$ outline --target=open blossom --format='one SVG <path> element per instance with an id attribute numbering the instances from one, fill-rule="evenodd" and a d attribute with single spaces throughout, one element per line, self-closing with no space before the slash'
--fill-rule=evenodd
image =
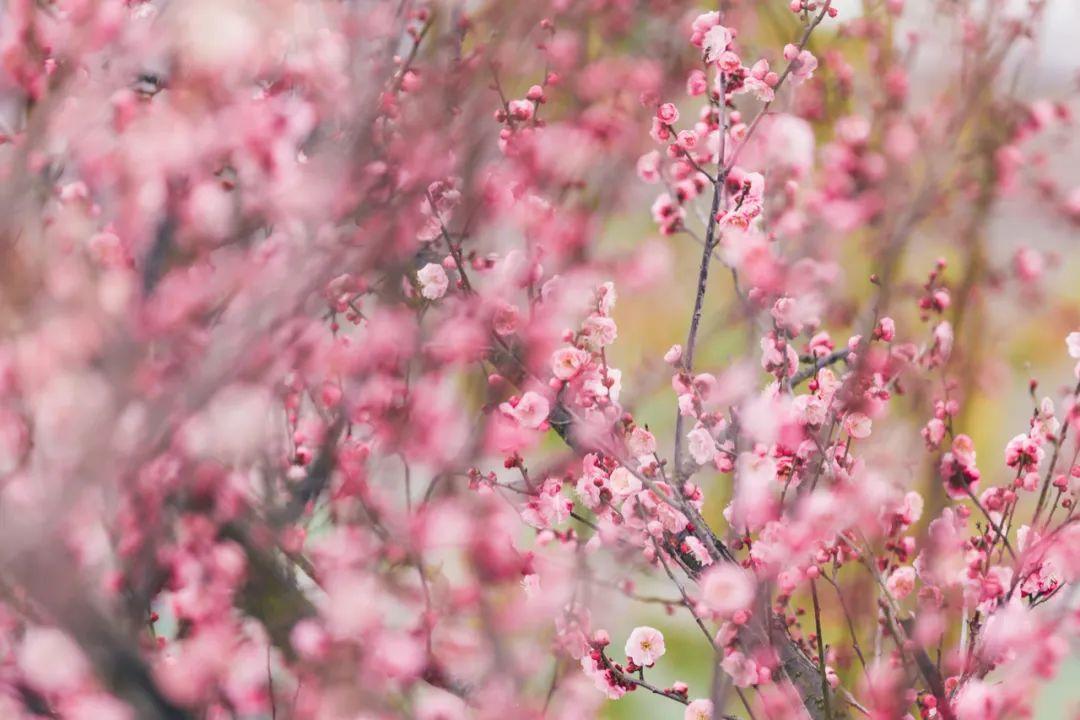
<path id="1" fill-rule="evenodd" d="M 699 15 L 692 21 L 691 28 L 690 43 L 695 46 L 700 47 L 703 45 L 705 34 L 712 28 L 720 24 L 720 13 L 716 11 L 710 11 Z"/>
<path id="2" fill-rule="evenodd" d="M 702 95 L 708 90 L 708 82 L 707 77 L 703 71 L 696 69 L 691 71 L 687 78 L 686 89 L 687 94 L 694 97 Z"/>
<path id="3" fill-rule="evenodd" d="M 927 422 L 922 430 L 921 434 L 929 449 L 935 449 L 939 447 L 945 435 L 947 428 L 944 422 L 939 418 L 933 418 Z"/>
<path id="4" fill-rule="evenodd" d="M 421 294 L 426 298 L 430 300 L 440 299 L 446 292 L 449 284 L 448 276 L 442 266 L 434 263 L 429 263 L 418 271 L 417 276 L 419 282 L 421 286 Z"/>
<path id="5" fill-rule="evenodd" d="M 886 585 L 890 593 L 894 598 L 899 599 L 906 597 L 914 590 L 916 577 L 914 568 L 907 566 L 902 566 L 892 571 L 886 581 Z"/>
<path id="6" fill-rule="evenodd" d="M 552 353 L 552 371 L 555 377 L 561 380 L 568 380 L 576 376 L 589 361 L 590 357 L 589 353 L 578 348 L 561 348 Z"/>
<path id="7" fill-rule="evenodd" d="M 844 429 L 852 438 L 859 439 L 864 439 L 870 436 L 872 425 L 871 419 L 864 414 L 856 412 L 848 414 L 844 421 Z"/>
<path id="8" fill-rule="evenodd" d="M 597 315 L 590 315 L 582 325 L 582 342 L 591 349 L 598 350 L 609 345 L 614 342 L 617 336 L 617 328 L 614 320 L 608 317 Z"/>
<path id="9" fill-rule="evenodd" d="M 708 699 L 697 699 L 690 702 L 687 706 L 684 712 L 684 720 L 712 720 L 713 716 L 713 702 Z"/>
<path id="10" fill-rule="evenodd" d="M 1072 332 L 1065 338 L 1069 356 L 1075 359 L 1080 359 L 1080 332 Z"/>
<path id="11" fill-rule="evenodd" d="M 746 688 L 758 683 L 761 675 L 757 662 L 738 650 L 727 653 L 721 663 L 721 667 L 731 678 L 736 687 Z"/>
<path id="12" fill-rule="evenodd" d="M 702 47 L 705 60 L 709 62 L 715 61 L 723 51 L 727 49 L 733 38 L 731 31 L 727 28 L 721 25 L 715 25 L 707 31 L 704 35 Z"/>
<path id="13" fill-rule="evenodd" d="M 1021 470 L 1037 468 L 1045 455 L 1041 442 L 1025 433 L 1016 436 L 1007 444 L 1005 452 L 1005 462 L 1008 467 L 1015 467 Z"/>
<path id="14" fill-rule="evenodd" d="M 688 449 L 691 455 L 699 465 L 703 465 L 711 463 L 717 452 L 715 440 L 706 428 L 702 426 L 695 428 L 688 433 Z"/>
<path id="15" fill-rule="evenodd" d="M 641 490 L 642 486 L 641 480 L 627 468 L 621 466 L 612 471 L 609 480 L 609 485 L 613 493 L 620 497 L 624 497 L 635 494 Z"/>
<path id="16" fill-rule="evenodd" d="M 516 419 L 523 427 L 535 429 L 539 427 L 547 418 L 550 411 L 550 404 L 544 396 L 532 391 L 528 391 L 515 403 L 503 403 L 499 408 L 505 413 Z"/>
<path id="17" fill-rule="evenodd" d="M 899 513 L 899 517 L 905 525 L 910 525 L 916 522 L 921 518 L 924 507 L 924 500 L 918 492 L 910 491 L 905 494 Z"/>
<path id="18" fill-rule="evenodd" d="M 666 650 L 663 636 L 660 631 L 648 626 L 638 626 L 632 631 L 625 645 L 625 653 L 635 664 L 641 667 L 651 667 L 658 659 L 664 655 Z"/>
<path id="19" fill-rule="evenodd" d="M 959 692 L 955 702 L 955 709 L 958 720 L 1004 720 L 1005 716 L 1006 703 L 1001 686 L 979 680 L 975 680 L 966 684 Z"/>
<path id="20" fill-rule="evenodd" d="M 748 610 L 752 605 L 756 591 L 756 587 L 753 576 L 746 570 L 731 564 L 719 564 L 708 571 L 703 578 L 701 585 L 701 601 L 708 609 L 722 617 L 729 618 L 738 612 Z"/>
<path id="21" fill-rule="evenodd" d="M 660 161 L 661 159 L 659 151 L 653 150 L 641 156 L 638 160 L 636 167 L 639 178 L 645 182 L 650 183 L 657 183 L 660 179 Z"/>
<path id="22" fill-rule="evenodd" d="M 542 484 L 539 492 L 524 507 L 521 512 L 523 519 L 531 526 L 538 529 L 546 528 L 558 525 L 567 519 L 574 503 L 567 497 L 561 493 L 562 486 L 560 482 L 554 478 L 550 478 Z"/>
<path id="23" fill-rule="evenodd" d="M 794 375 L 798 367 L 798 354 L 792 346 L 776 337 L 775 333 L 770 333 L 759 340 L 762 351 L 762 368 L 767 372 L 788 376 Z"/>
<path id="24" fill-rule="evenodd" d="M 38 690 L 50 693 L 74 690 L 85 679 L 90 667 L 82 651 L 69 636 L 54 628 L 35 626 L 28 629 L 17 649 L 15 658 L 23 674 Z"/>
<path id="25" fill-rule="evenodd" d="M 940 472 L 949 496 L 953 498 L 966 498 L 969 493 L 973 493 L 981 477 L 981 473 L 976 466 L 974 444 L 970 437 L 960 433 L 954 438 L 951 450 L 943 455 L 940 464 Z"/>
<path id="26" fill-rule="evenodd" d="M 628 441 L 628 446 L 632 454 L 637 457 L 649 456 L 656 452 L 657 448 L 656 438 L 653 434 L 644 428 L 640 427 L 636 427 L 632 432 Z"/>
<path id="27" fill-rule="evenodd" d="M 667 193 L 661 193 L 655 200 L 651 208 L 652 219 L 660 226 L 660 234 L 669 235 L 673 234 L 680 225 L 685 217 L 685 210 Z"/>
<path id="28" fill-rule="evenodd" d="M 789 44 L 784 47 L 783 53 L 785 58 L 791 65 L 793 77 L 799 81 L 807 80 L 813 77 L 813 73 L 817 68 L 818 62 L 815 56 L 808 50 L 799 50 L 794 44 Z"/>
<path id="29" fill-rule="evenodd" d="M 604 693 L 610 700 L 618 700 L 628 691 L 625 687 L 612 681 L 610 674 L 603 665 L 590 655 L 586 654 L 581 657 L 580 662 L 583 671 L 594 683 L 597 689 Z"/>

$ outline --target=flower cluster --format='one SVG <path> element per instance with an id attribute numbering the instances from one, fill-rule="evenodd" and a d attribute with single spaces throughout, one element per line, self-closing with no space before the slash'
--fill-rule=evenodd
<path id="1" fill-rule="evenodd" d="M 1053 160 L 1069 151 L 1074 109 L 1024 74 L 1046 3 L 931 3 L 935 21 L 910 34 L 903 0 L 840 13 L 832 0 L 725 2 L 707 11 L 682 1 L 616 2 L 208 0 L 103 2 L 8 0 L 0 13 L 0 717 L 87 720 L 274 718 L 325 720 L 596 719 L 616 700 L 633 716 L 699 720 L 992 719 L 1028 717 L 1080 634 L 1072 593 L 1080 573 L 1080 330 L 1055 235 L 1080 223 L 1080 189 L 1061 188 Z M 952 47 L 928 78 L 915 59 L 943 28 Z"/>

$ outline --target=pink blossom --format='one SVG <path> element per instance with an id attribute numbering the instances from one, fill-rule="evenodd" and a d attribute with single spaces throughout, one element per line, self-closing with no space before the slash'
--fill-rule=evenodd
<path id="1" fill-rule="evenodd" d="M 999 686 L 992 685 L 980 680 L 973 680 L 965 685 L 959 692 L 955 702 L 955 710 L 959 720 L 1003 720 L 1005 708 L 1005 703 Z"/>
<path id="2" fill-rule="evenodd" d="M 1069 356 L 1075 359 L 1080 359 L 1080 332 L 1072 332 L 1065 338 Z"/>
<path id="3" fill-rule="evenodd" d="M 621 466 L 612 471 L 609 480 L 609 484 L 613 493 L 620 497 L 624 497 L 632 495 L 641 490 L 642 484 L 638 477 L 625 467 Z"/>
<path id="4" fill-rule="evenodd" d="M 940 418 L 932 418 L 926 425 L 921 432 L 928 448 L 933 449 L 939 447 L 945 435 L 947 429 L 945 424 Z"/>
<path id="5" fill-rule="evenodd" d="M 30 683 L 40 692 L 55 693 L 75 690 L 87 677 L 90 669 L 86 659 L 79 647 L 64 633 L 54 628 L 34 626 L 27 630 L 16 652 L 15 657 L 20 669 Z"/>
<path id="6" fill-rule="evenodd" d="M 426 298 L 430 300 L 435 300 L 440 298 L 446 293 L 449 283 L 448 277 L 442 266 L 434 263 L 429 263 L 417 272 L 417 277 L 421 287 L 421 294 Z"/>
<path id="7" fill-rule="evenodd" d="M 687 78 L 686 87 L 687 94 L 693 97 L 703 95 L 708 89 L 708 83 L 707 78 L 704 72 L 698 69 L 694 69 L 689 74 Z"/>
<path id="8" fill-rule="evenodd" d="M 504 403 L 499 407 L 503 412 L 512 417 L 525 428 L 538 429 L 547 418 L 550 411 L 550 404 L 545 397 L 533 391 L 528 391 L 515 404 Z"/>
<path id="9" fill-rule="evenodd" d="M 626 643 L 625 650 L 626 655 L 637 665 L 643 667 L 652 667 L 656 661 L 665 654 L 666 649 L 662 633 L 654 628 L 647 626 L 637 626 L 631 633 Z"/>
<path id="10" fill-rule="evenodd" d="M 613 343 L 617 337 L 617 328 L 615 322 L 611 318 L 597 315 L 590 315 L 581 326 L 582 342 L 591 349 L 597 351 Z"/>
<path id="11" fill-rule="evenodd" d="M 720 717 L 707 690 L 647 669 L 668 651 L 658 629 L 635 627 L 622 653 L 605 630 L 663 617 L 682 640 L 670 652 L 696 683 L 719 666 L 747 694 L 747 716 L 781 719 L 822 716 L 821 687 L 832 688 L 836 716 L 1023 719 L 1079 636 L 1070 585 L 1080 580 L 1080 466 L 1073 466 L 1079 417 L 1080 332 L 1065 333 L 1074 377 L 1039 359 L 1044 329 L 1076 321 L 1068 275 L 1078 248 L 1057 238 L 1080 225 L 1080 193 L 1063 172 L 1076 162 L 1074 102 L 1054 72 L 1031 77 L 1049 4 L 1003 14 L 1005 2 L 925 3 L 899 24 L 900 0 L 834 21 L 837 2 L 792 0 L 790 21 L 762 33 L 763 3 L 731 2 L 701 14 L 678 2 L 536 0 L 514 18 L 515 3 L 365 3 L 227 0 L 44 3 L 0 2 L 0 547 L 6 556 L 0 618 L 0 718 L 40 714 L 79 720 L 132 720 L 137 715 L 453 720 L 497 715 L 593 720 L 630 692 L 656 703 L 656 716 Z M 960 45 L 917 73 L 918 45 L 941 36 Z M 897 609 L 858 597 L 880 580 Z M 998 464 L 982 476 L 974 442 Z M 855 638 L 876 640 L 863 669 Z M 116 682 L 114 665 L 139 682 Z"/>
<path id="12" fill-rule="evenodd" d="M 869 417 L 862 413 L 850 413 L 845 417 L 844 424 L 844 429 L 852 438 L 859 439 L 864 439 L 870 436 L 872 423 Z"/>
<path id="13" fill-rule="evenodd" d="M 721 662 L 721 667 L 732 679 L 736 687 L 745 688 L 757 684 L 759 675 L 757 663 L 739 651 L 734 651 L 727 654 Z"/>
<path id="14" fill-rule="evenodd" d="M 679 112 L 673 103 L 664 103 L 658 107 L 656 116 L 664 125 L 673 125 L 679 121 Z"/>
<path id="15" fill-rule="evenodd" d="M 552 354 L 552 371 L 555 377 L 561 380 L 568 380 L 576 376 L 589 361 L 590 357 L 586 351 L 576 348 L 560 348 Z"/>
<path id="16" fill-rule="evenodd" d="M 511 100 L 508 104 L 509 113 L 515 120 L 523 122 L 530 120 L 533 116 L 533 103 L 528 100 Z"/>
<path id="17" fill-rule="evenodd" d="M 684 720 L 712 720 L 714 707 L 712 701 L 708 699 L 695 699 L 688 704 L 684 712 Z"/>
<path id="18" fill-rule="evenodd" d="M 1013 467 L 1021 469 L 1037 468 L 1043 458 L 1045 453 L 1039 441 L 1026 434 L 1020 434 L 1011 439 L 1005 448 L 1005 464 L 1009 467 Z"/>
<path id="19" fill-rule="evenodd" d="M 739 612 L 750 609 L 756 593 L 755 581 L 750 573 L 736 566 L 728 564 L 719 564 L 706 573 L 701 582 L 702 602 L 708 609 L 722 617 L 729 618 Z"/>
<path id="20" fill-rule="evenodd" d="M 643 155 L 638 159 L 636 167 L 639 178 L 648 183 L 657 183 L 660 179 L 660 154 L 656 149 Z"/>
<path id="21" fill-rule="evenodd" d="M 910 525 L 916 522 L 921 518 L 924 507 L 924 502 L 922 496 L 917 492 L 911 491 L 905 494 L 900 513 L 900 517 L 905 524 Z"/>
<path id="22" fill-rule="evenodd" d="M 706 427 L 697 427 L 690 431 L 687 437 L 688 441 L 688 449 L 695 461 L 700 465 L 705 465 L 711 463 L 716 453 L 716 443 Z"/>
<path id="23" fill-rule="evenodd" d="M 799 81 L 804 81 L 812 78 L 818 64 L 816 57 L 808 50 L 799 50 L 794 44 L 789 44 L 784 47 L 783 52 L 785 59 L 789 61 L 794 78 Z"/>
<path id="24" fill-rule="evenodd" d="M 727 28 L 721 25 L 716 25 L 705 32 L 702 42 L 702 48 L 704 57 L 706 62 L 715 61 L 721 52 L 727 49 L 733 38 L 731 31 Z"/>
<path id="25" fill-rule="evenodd" d="M 892 571 L 886 581 L 886 585 L 891 595 L 897 599 L 902 599 L 907 596 L 914 590 L 916 577 L 914 568 L 907 566 L 902 566 Z"/>
<path id="26" fill-rule="evenodd" d="M 649 456 L 655 453 L 657 449 L 657 444 L 655 436 L 643 427 L 635 427 L 630 436 L 628 442 L 628 446 L 632 454 L 637 457 Z"/>
<path id="27" fill-rule="evenodd" d="M 713 27 L 719 25 L 720 21 L 720 13 L 716 11 L 712 11 L 698 15 L 692 22 L 690 41 L 692 45 L 699 47 L 703 45 L 706 33 Z"/>

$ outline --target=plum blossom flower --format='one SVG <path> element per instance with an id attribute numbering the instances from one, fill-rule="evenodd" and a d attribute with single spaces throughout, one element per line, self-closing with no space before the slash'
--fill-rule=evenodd
<path id="1" fill-rule="evenodd" d="M 771 103 L 775 98 L 775 93 L 773 87 L 761 79 L 750 76 L 745 79 L 742 88 L 742 92 L 750 92 L 760 101 L 764 103 Z"/>
<path id="2" fill-rule="evenodd" d="M 1005 452 L 1005 462 L 1008 467 L 1017 468 L 1021 470 L 1037 468 L 1045 454 L 1040 441 L 1025 433 L 1016 436 L 1008 442 Z"/>
<path id="3" fill-rule="evenodd" d="M 739 612 L 750 608 L 756 593 L 756 587 L 753 577 L 748 571 L 731 564 L 720 564 L 709 570 L 704 576 L 701 582 L 701 601 L 711 611 L 722 617 L 728 618 Z"/>
<path id="4" fill-rule="evenodd" d="M 710 11 L 699 15 L 692 21 L 690 41 L 692 45 L 699 47 L 703 46 L 705 34 L 713 27 L 720 24 L 720 13 L 716 11 Z"/>
<path id="5" fill-rule="evenodd" d="M 946 488 L 947 494 L 954 499 L 966 498 L 968 493 L 974 491 L 981 477 L 980 473 L 975 464 L 975 454 L 974 444 L 970 437 L 964 434 L 959 434 L 954 438 L 951 450 L 943 455 L 940 465 L 940 472 Z"/>
<path id="6" fill-rule="evenodd" d="M 703 55 L 706 62 L 715 62 L 721 53 L 726 50 L 733 38 L 732 32 L 727 28 L 718 24 L 709 29 L 704 35 L 702 47 L 703 51 Z"/>
<path id="7" fill-rule="evenodd" d="M 663 634 L 658 630 L 648 626 L 637 626 L 631 633 L 625 645 L 625 653 L 635 664 L 641 667 L 651 667 L 666 651 Z"/>
<path id="8" fill-rule="evenodd" d="M 687 94 L 693 97 L 702 95 L 708 90 L 708 82 L 705 73 L 699 69 L 694 69 L 689 74 L 687 78 L 686 88 Z"/>
<path id="9" fill-rule="evenodd" d="M 737 687 L 745 688 L 758 683 L 759 679 L 759 669 L 756 662 L 739 651 L 732 651 L 726 655 L 721 664 L 721 668 L 730 676 Z"/>
<path id="10" fill-rule="evenodd" d="M 974 679 L 963 685 L 958 694 L 955 703 L 955 712 L 959 720 L 1000 720 L 1003 716 L 1006 706 L 1000 687 L 980 680 Z"/>
<path id="11" fill-rule="evenodd" d="M 578 348 L 560 348 L 552 354 L 552 371 L 554 376 L 561 380 L 568 380 L 576 376 L 589 361 L 590 357 L 589 353 Z"/>
<path id="12" fill-rule="evenodd" d="M 696 699 L 688 704 L 684 712 L 684 720 L 712 720 L 714 707 L 712 701 L 708 699 Z"/>
<path id="13" fill-rule="evenodd" d="M 920 432 L 928 449 L 933 450 L 937 449 L 944 438 L 947 428 L 944 422 L 939 418 L 931 418 Z"/>
<path id="14" fill-rule="evenodd" d="M 609 316 L 613 310 L 617 301 L 617 292 L 613 282 L 607 281 L 598 286 L 595 292 L 597 311 L 601 316 Z"/>
<path id="15" fill-rule="evenodd" d="M 518 399 L 516 403 L 505 402 L 500 405 L 500 410 L 517 420 L 519 424 L 526 428 L 538 429 L 547 418 L 550 411 L 549 401 L 543 396 L 533 391 L 528 391 Z"/>
<path id="16" fill-rule="evenodd" d="M 800 82 L 811 79 L 818 66 L 818 62 L 815 56 L 808 50 L 801 50 L 796 46 L 792 44 L 788 44 L 784 48 L 783 52 L 785 59 L 791 63 L 792 75 L 795 81 Z"/>
<path id="17" fill-rule="evenodd" d="M 680 115 L 678 110 L 673 103 L 664 103 L 658 107 L 656 115 L 657 119 L 662 123 L 669 126 L 678 122 Z"/>
<path id="18" fill-rule="evenodd" d="M 869 417 L 862 413 L 858 412 L 854 412 L 849 414 L 845 417 L 844 424 L 844 429 L 852 438 L 859 439 L 864 439 L 870 436 L 871 432 L 872 423 Z"/>
<path id="19" fill-rule="evenodd" d="M 27 680 L 40 690 L 46 692 L 73 691 L 85 678 L 89 670 L 86 659 L 81 650 L 69 636 L 54 628 L 31 626 L 26 632 L 18 648 L 15 656 L 19 667 Z"/>
<path id="20" fill-rule="evenodd" d="M 705 546 L 696 536 L 691 535 L 686 537 L 683 541 L 690 554 L 699 565 L 705 567 L 713 565 L 714 561 Z"/>
<path id="21" fill-rule="evenodd" d="M 687 436 L 688 442 L 688 449 L 691 455 L 699 465 L 705 465 L 713 461 L 717 452 L 716 447 L 716 442 L 706 427 L 702 426 L 698 426 L 689 432 Z"/>
<path id="22" fill-rule="evenodd" d="M 640 491 L 642 487 L 641 480 L 628 469 L 622 466 L 618 466 L 611 474 L 609 478 L 609 487 L 614 494 L 620 497 L 624 497 L 632 495 Z"/>
<path id="23" fill-rule="evenodd" d="M 544 482 L 539 491 L 521 510 L 521 514 L 524 521 L 534 528 L 541 529 L 555 526 L 563 522 L 568 516 L 573 507 L 573 502 L 561 493 L 562 485 L 556 478 L 549 478 Z"/>
<path id="24" fill-rule="evenodd" d="M 641 156 L 638 160 L 636 166 L 637 173 L 640 179 L 645 182 L 651 184 L 659 182 L 660 178 L 660 163 L 661 157 L 659 151 L 653 150 Z"/>
<path id="25" fill-rule="evenodd" d="M 924 506 L 924 501 L 921 495 L 915 491 L 909 491 L 905 496 L 898 514 L 904 524 L 910 525 L 916 522 L 921 518 Z"/>
<path id="26" fill-rule="evenodd" d="M 1075 359 L 1080 359 L 1080 332 L 1072 332 L 1065 338 L 1069 356 Z"/>
<path id="27" fill-rule="evenodd" d="M 604 665 L 590 654 L 586 654 L 581 657 L 580 664 L 586 676 L 592 679 L 597 689 L 604 693 L 610 700 L 619 700 L 627 691 L 623 685 L 613 681 L 611 675 Z"/>
<path id="28" fill-rule="evenodd" d="M 421 286 L 421 295 L 430 300 L 436 300 L 442 297 L 446 292 L 448 288 L 449 282 L 447 274 L 442 266 L 434 263 L 427 263 L 417 274 L 417 278 Z"/>
<path id="29" fill-rule="evenodd" d="M 661 193 L 655 200 L 651 208 L 652 219 L 659 225 L 661 234 L 666 235 L 672 235 L 681 224 L 685 216 L 685 210 L 667 193 Z"/>
<path id="30" fill-rule="evenodd" d="M 641 427 L 635 427 L 628 440 L 628 446 L 632 454 L 636 457 L 650 456 L 656 452 L 657 446 L 656 440 L 652 433 Z"/>
<path id="31" fill-rule="evenodd" d="M 785 342 L 776 336 L 774 331 L 761 338 L 760 344 L 762 351 L 762 367 L 766 372 L 779 374 L 788 377 L 794 375 L 798 368 L 798 354 L 790 343 Z"/>
<path id="32" fill-rule="evenodd" d="M 886 581 L 886 586 L 894 598 L 901 599 L 907 596 L 914 590 L 916 578 L 915 568 L 908 566 L 901 566 L 892 571 Z"/>
<path id="33" fill-rule="evenodd" d="M 609 345 L 614 342 L 617 336 L 617 325 L 611 318 L 598 315 L 590 315 L 582 325 L 582 343 L 594 350 L 598 350 Z"/>

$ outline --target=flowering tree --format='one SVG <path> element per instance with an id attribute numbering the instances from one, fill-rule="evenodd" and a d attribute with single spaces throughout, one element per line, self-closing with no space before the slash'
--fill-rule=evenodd
<path id="1" fill-rule="evenodd" d="M 676 0 L 492 1 L 6 0 L 0 19 L 0 716 L 109 720 L 144 718 L 593 718 L 648 694 L 664 718 L 974 720 L 1025 717 L 1079 630 L 1071 582 L 1080 577 L 1079 383 L 1042 396 L 1030 380 L 1030 407 L 1004 420 L 1017 437 L 976 460 L 974 400 L 990 378 L 1001 387 L 1029 382 L 997 371 L 987 347 L 990 295 L 1062 309 L 1054 352 L 1080 361 L 1080 318 L 1046 280 L 1060 256 L 1014 242 L 1004 264 L 987 247 L 988 226 L 1005 197 L 1065 229 L 1080 220 L 1080 195 L 1058 185 L 1044 147 L 1065 148 L 1072 122 L 1067 99 L 1020 99 L 1045 3 L 927 1 L 909 33 L 903 0 L 866 1 L 859 13 L 828 0 L 726 0 L 709 9 Z M 954 33 L 955 44 L 928 84 L 913 82 L 923 29 Z"/>

